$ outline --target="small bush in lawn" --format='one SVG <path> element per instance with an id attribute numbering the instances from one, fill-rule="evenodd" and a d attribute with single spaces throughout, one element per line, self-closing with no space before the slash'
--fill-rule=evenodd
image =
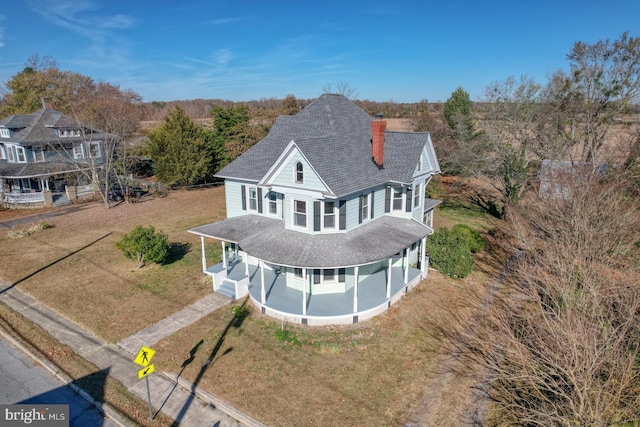
<path id="1" fill-rule="evenodd" d="M 471 251 L 467 242 L 458 235 L 447 228 L 442 228 L 427 238 L 426 250 L 430 258 L 430 262 L 433 267 L 444 274 L 454 278 L 462 278 L 467 276 L 473 269 L 473 260 L 471 256 Z"/>
<path id="2" fill-rule="evenodd" d="M 167 235 L 159 232 L 157 234 L 153 226 L 143 227 L 138 225 L 131 233 L 124 235 L 118 243 L 116 243 L 116 247 L 122 251 L 126 257 L 137 261 L 139 268 L 143 267 L 147 262 L 160 263 L 164 262 L 169 254 L 170 245 Z"/>
<path id="3" fill-rule="evenodd" d="M 466 242 L 470 249 L 472 253 L 478 253 L 482 251 L 485 247 L 485 243 L 479 232 L 464 224 L 457 224 L 452 227 L 451 231 L 455 234 L 462 240 Z"/>

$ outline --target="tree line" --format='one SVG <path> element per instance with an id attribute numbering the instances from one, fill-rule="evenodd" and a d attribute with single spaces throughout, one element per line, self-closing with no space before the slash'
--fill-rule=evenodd
<path id="1" fill-rule="evenodd" d="M 355 101 L 368 112 L 413 119 L 417 131 L 430 131 L 444 173 L 484 180 L 494 188 L 495 199 L 485 200 L 502 221 L 501 227 L 513 243 L 515 256 L 502 267 L 501 286 L 489 307 L 481 297 L 470 302 L 477 315 L 473 328 L 427 325 L 457 349 L 457 354 L 482 369 L 465 373 L 476 377 L 481 390 L 492 403 L 491 422 L 513 425 L 637 425 L 640 419 L 640 228 L 638 197 L 640 193 L 640 133 L 638 120 L 640 93 L 640 40 L 624 33 L 617 39 L 592 43 L 576 42 L 567 54 L 568 70 L 554 71 L 544 83 L 524 75 L 490 83 L 478 103 L 461 86 L 443 103 L 398 104 Z M 0 106 L 0 114 L 32 113 L 40 107 L 40 97 L 49 97 L 60 111 L 114 135 L 115 171 L 123 173 L 132 154 L 152 157 L 155 175 L 167 185 L 184 185 L 212 181 L 215 173 L 266 135 L 278 114 L 295 114 L 311 102 L 291 95 L 282 100 L 264 100 L 242 103 L 219 100 L 201 100 L 143 104 L 138 94 L 73 73 L 60 71 L 52 59 L 35 57 L 30 58 L 26 68 L 6 83 Z M 543 159 L 573 161 L 599 171 L 599 165 L 609 165 L 606 175 L 590 174 L 579 181 L 569 174 L 560 178 L 568 192 L 565 198 L 540 199 L 534 187 Z M 157 127 L 143 131 L 138 125 L 142 119 L 161 121 Z M 205 126 L 197 119 L 208 119 Z"/>

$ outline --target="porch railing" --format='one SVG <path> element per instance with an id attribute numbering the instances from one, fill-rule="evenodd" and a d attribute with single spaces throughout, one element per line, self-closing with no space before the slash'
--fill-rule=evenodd
<path id="1" fill-rule="evenodd" d="M 4 193 L 4 199 L 5 203 L 16 204 L 24 204 L 33 203 L 44 202 L 44 195 L 40 191 L 36 193 Z"/>

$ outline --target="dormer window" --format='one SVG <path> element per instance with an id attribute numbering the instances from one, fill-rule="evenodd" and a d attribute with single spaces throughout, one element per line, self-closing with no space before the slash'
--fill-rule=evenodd
<path id="1" fill-rule="evenodd" d="M 4 138 L 8 138 L 10 137 L 10 133 L 9 129 L 3 128 L 1 129 L 0 130 L 0 137 Z"/>
<path id="2" fill-rule="evenodd" d="M 422 170 L 422 156 L 421 154 L 418 161 L 417 170 L 420 171 Z"/>
<path id="3" fill-rule="evenodd" d="M 296 162 L 295 167 L 295 183 L 299 184 L 303 184 L 304 183 L 304 179 L 303 164 L 300 162 Z"/>

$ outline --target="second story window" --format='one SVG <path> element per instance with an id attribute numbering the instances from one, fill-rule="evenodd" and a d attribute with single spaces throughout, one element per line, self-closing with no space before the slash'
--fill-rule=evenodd
<path id="1" fill-rule="evenodd" d="M 7 146 L 6 148 L 7 158 L 8 162 L 14 163 L 15 161 L 15 157 L 14 150 L 13 146 Z"/>
<path id="2" fill-rule="evenodd" d="M 252 210 L 258 210 L 257 192 L 257 188 L 255 187 L 249 187 L 249 209 Z"/>
<path id="3" fill-rule="evenodd" d="M 326 229 L 331 229 L 335 228 L 336 224 L 335 219 L 336 214 L 335 213 L 335 202 L 324 202 L 323 223 L 323 227 Z"/>
<path id="4" fill-rule="evenodd" d="M 295 167 L 295 183 L 299 184 L 303 184 L 304 182 L 304 177 L 303 164 L 300 162 L 296 162 Z"/>
<path id="5" fill-rule="evenodd" d="M 33 152 L 34 162 L 42 162 L 45 160 L 43 147 L 41 146 L 33 146 Z"/>
<path id="6" fill-rule="evenodd" d="M 10 137 L 10 133 L 9 129 L 3 128 L 1 129 L 0 130 L 0 137 L 4 138 L 8 138 Z"/>
<path id="7" fill-rule="evenodd" d="M 393 191 L 393 210 L 396 211 L 403 210 L 403 193 L 402 188 L 394 188 Z"/>
<path id="8" fill-rule="evenodd" d="M 25 151 L 24 147 L 22 147 L 16 146 L 16 154 L 17 162 L 20 163 L 26 163 L 26 158 Z"/>
<path id="9" fill-rule="evenodd" d="M 101 155 L 101 147 L 99 142 L 91 142 L 89 146 L 89 151 L 90 157 L 95 158 L 100 157 Z"/>
<path id="10" fill-rule="evenodd" d="M 361 220 L 364 221 L 369 219 L 370 218 L 369 197 L 369 196 L 370 195 L 366 194 L 359 197 L 361 197 Z"/>
<path id="11" fill-rule="evenodd" d="M 5 147 L 1 145 L 0 146 L 0 159 L 6 159 L 6 154 Z"/>
<path id="12" fill-rule="evenodd" d="M 293 225 L 297 227 L 301 227 L 306 228 L 307 224 L 307 217 L 306 202 L 298 200 L 293 200 Z"/>
<path id="13" fill-rule="evenodd" d="M 74 143 L 73 146 L 73 158 L 76 159 L 80 159 L 84 158 L 84 156 L 83 152 L 84 152 L 82 143 Z"/>
<path id="14" fill-rule="evenodd" d="M 415 187 L 414 192 L 414 208 L 417 208 L 420 204 L 420 199 L 421 191 L 420 193 L 421 185 L 419 184 Z"/>
<path id="15" fill-rule="evenodd" d="M 276 192 L 272 191 L 271 190 L 268 194 L 269 206 L 269 213 L 275 215 L 277 215 L 278 212 L 277 207 L 277 196 Z"/>

